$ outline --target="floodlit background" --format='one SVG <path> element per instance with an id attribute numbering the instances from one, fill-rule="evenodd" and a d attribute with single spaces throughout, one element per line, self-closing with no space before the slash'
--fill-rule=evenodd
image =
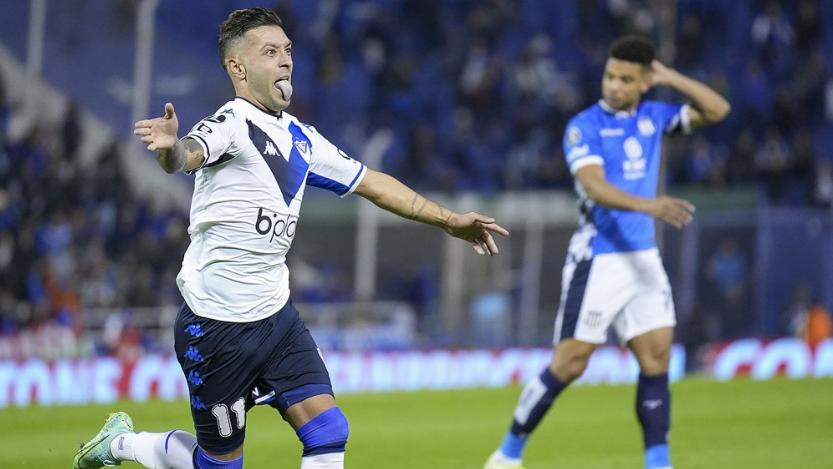
<path id="1" fill-rule="evenodd" d="M 459 211 L 479 210 L 494 216 L 513 233 L 499 242 L 501 256 L 485 259 L 439 230 L 390 216 L 355 196 L 343 200 L 322 191 L 308 190 L 290 258 L 292 297 L 325 353 L 337 392 L 503 387 L 530 378 L 547 362 L 566 246 L 577 219 L 571 178 L 560 146 L 566 120 L 598 99 L 607 45 L 621 33 L 638 32 L 654 38 L 662 61 L 714 87 L 733 104 L 725 122 L 699 132 L 666 140 L 663 189 L 698 206 L 695 223 L 681 231 L 660 225 L 657 236 L 674 292 L 679 324 L 672 363 L 673 379 L 695 374 L 724 381 L 742 374 L 765 380 L 781 373 L 794 378 L 833 376 L 833 344 L 829 313 L 833 304 L 833 0 L 563 0 L 263 0 L 0 0 L 0 422 L 27 410 L 5 409 L 183 398 L 187 391 L 172 352 L 172 324 L 181 301 L 174 281 L 185 247 L 192 176 L 168 176 L 132 137 L 132 121 L 161 114 L 166 100 L 175 103 L 182 133 L 232 97 L 232 88 L 219 63 L 216 40 L 219 23 L 235 8 L 271 6 L 281 15 L 293 44 L 295 94 L 289 112 L 312 125 L 354 157 Z M 612 341 L 593 358 L 584 383 L 627 383 L 635 377 L 636 363 Z M 510 389 L 495 419 L 494 440 L 501 434 L 516 392 Z M 651 97 L 680 101 L 681 97 L 660 88 Z"/>

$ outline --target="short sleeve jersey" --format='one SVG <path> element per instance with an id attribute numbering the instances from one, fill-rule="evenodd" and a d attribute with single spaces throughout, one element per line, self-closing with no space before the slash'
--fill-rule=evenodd
<path id="1" fill-rule="evenodd" d="M 213 319 L 235 322 L 256 321 L 276 313 L 289 299 L 289 278 L 285 259 L 295 235 L 302 199 L 307 185 L 323 188 L 343 197 L 351 193 L 361 181 L 366 171 L 365 166 L 347 155 L 315 130 L 286 112 L 275 114 L 266 112 L 239 96 L 222 106 L 215 114 L 198 122 L 184 138 L 195 139 L 203 148 L 206 160 L 196 171 L 189 226 L 190 243 L 176 282 L 186 302 L 195 314 Z"/>
<path id="2" fill-rule="evenodd" d="M 638 196 L 651 198 L 656 196 L 660 164 L 662 139 L 664 134 L 680 131 L 689 132 L 687 105 L 672 104 L 654 101 L 642 101 L 633 112 L 616 111 L 600 101 L 571 118 L 566 128 L 563 144 L 564 152 L 570 170 L 573 175 L 582 167 L 593 164 L 602 166 L 607 181 L 621 190 Z M 580 201 L 580 229 L 591 235 L 584 237 L 589 242 L 592 255 L 608 253 L 636 251 L 655 247 L 653 218 L 645 213 L 612 209 L 593 204 L 577 181 L 576 188 Z"/>

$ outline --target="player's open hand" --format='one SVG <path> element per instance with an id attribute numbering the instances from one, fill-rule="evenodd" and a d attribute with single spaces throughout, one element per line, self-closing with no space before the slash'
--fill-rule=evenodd
<path id="1" fill-rule="evenodd" d="M 134 135 L 138 136 L 141 141 L 147 145 L 147 149 L 151 151 L 161 151 L 173 149 L 178 140 L 177 134 L 178 128 L 178 120 L 172 103 L 165 103 L 164 116 L 157 118 L 138 121 L 134 125 Z"/>
<path id="2" fill-rule="evenodd" d="M 679 229 L 684 227 L 692 221 L 695 210 L 695 206 L 686 200 L 665 196 L 661 196 L 651 200 L 648 209 L 648 213 L 654 217 L 672 225 Z"/>
<path id="3" fill-rule="evenodd" d="M 509 233 L 506 229 L 495 223 L 494 219 L 475 212 L 463 214 L 456 214 L 451 216 L 448 221 L 445 228 L 448 233 L 456 237 L 470 242 L 477 253 L 481 255 L 488 255 L 493 256 L 499 253 L 498 248 L 492 235 L 493 233 L 508 237 Z"/>

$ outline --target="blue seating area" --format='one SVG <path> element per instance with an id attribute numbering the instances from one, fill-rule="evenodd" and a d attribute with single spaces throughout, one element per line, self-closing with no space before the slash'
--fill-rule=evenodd
<path id="1" fill-rule="evenodd" d="M 356 157 L 373 131 L 389 127 L 395 140 L 383 157 L 382 168 L 420 191 L 495 193 L 536 189 L 573 189 L 560 146 L 565 123 L 574 113 L 598 100 L 607 44 L 622 33 L 639 32 L 657 39 L 667 34 L 648 0 L 447 0 L 432 2 L 416 0 L 284 0 L 265 3 L 280 13 L 294 42 L 294 95 L 290 112 L 311 123 L 334 142 Z M 659 42 L 660 53 L 675 57 L 669 64 L 715 87 L 730 100 L 734 109 L 726 122 L 692 136 L 670 139 L 667 181 L 672 189 L 684 185 L 714 188 L 757 186 L 765 202 L 777 206 L 830 207 L 833 193 L 833 1 L 679 0 L 674 7 L 673 41 Z M 60 129 L 36 129 L 21 142 L 5 142 L 6 109 L 0 88 L 0 255 L 4 283 L 0 288 L 0 331 L 13 331 L 42 317 L 59 320 L 73 327 L 80 308 L 174 304 L 179 300 L 173 280 L 184 247 L 186 214 L 152 206 L 128 190 L 114 191 L 113 186 L 129 188 L 125 169 L 111 163 L 121 150 L 116 141 L 100 159 L 109 163 L 86 173 L 73 168 L 78 116 L 68 115 Z M 135 43 L 135 3 L 127 0 L 48 1 L 43 69 L 45 80 L 110 126 L 123 142 L 129 139 Z M 218 25 L 234 9 L 264 4 L 249 0 L 213 0 L 209 2 L 160 1 L 156 14 L 151 111 L 161 114 L 164 102 L 174 101 L 183 130 L 231 98 L 232 89 L 219 63 L 216 41 Z M 25 62 L 30 2 L 6 2 L 0 21 L 0 43 Z M 395 285 L 381 287 L 380 297 L 437 297 L 435 274 L 419 272 Z M 345 286 L 326 298 L 306 297 L 308 301 L 350 300 L 351 291 Z M 19 319 L 17 303 L 27 303 L 35 313 Z M 680 99 L 667 90 L 655 90 L 653 98 Z"/>
<path id="2" fill-rule="evenodd" d="M 588 1 L 507 0 L 422 2 L 414 0 L 346 0 L 328 12 L 326 2 L 315 0 L 273 1 L 295 43 L 295 97 L 290 110 L 355 155 L 371 132 L 385 126 L 395 130 L 395 143 L 384 157 L 384 168 L 422 190 L 490 192 L 571 186 L 560 150 L 563 127 L 570 115 L 597 100 L 607 44 L 618 35 L 633 31 L 660 38 L 660 21 L 646 0 Z M 676 53 L 672 65 L 719 88 L 733 103 L 733 112 L 727 123 L 672 148 L 670 182 L 716 185 L 759 182 L 772 201 L 798 205 L 830 202 L 814 193 L 813 169 L 829 172 L 833 139 L 831 101 L 824 94 L 833 60 L 833 6 L 829 1 L 687 0 L 676 2 L 675 42 L 660 44 L 660 51 Z M 91 0 L 83 2 L 48 2 L 44 74 L 49 81 L 111 123 L 119 134 L 128 135 L 135 32 L 131 3 Z M 161 1 L 157 11 L 152 110 L 160 110 L 167 99 L 175 102 L 184 126 L 214 111 L 232 91 L 218 62 L 216 38 L 219 23 L 233 9 L 263 4 L 247 0 L 223 0 L 201 3 Z M 1 24 L 0 40 L 24 58 L 26 22 L 11 19 L 28 17 L 28 2 L 15 2 Z M 675 99 L 669 92 L 659 89 L 654 96 Z"/>

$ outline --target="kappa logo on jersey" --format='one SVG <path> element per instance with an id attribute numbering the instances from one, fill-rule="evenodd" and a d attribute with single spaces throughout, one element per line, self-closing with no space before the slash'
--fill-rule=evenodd
<path id="1" fill-rule="evenodd" d="M 249 132 L 249 137 L 257 149 L 268 150 L 269 146 L 274 149 L 279 157 L 267 157 L 261 154 L 269 167 L 282 193 L 284 201 L 288 207 L 291 203 L 304 183 L 310 163 L 305 159 L 294 144 L 288 159 L 280 153 L 277 146 L 267 134 L 251 121 L 247 120 Z M 296 124 L 291 123 L 289 129 L 294 141 L 299 140 L 303 137 L 311 148 L 309 141 Z"/>
<path id="2" fill-rule="evenodd" d="M 279 153 L 271 140 L 267 140 L 263 154 L 273 156 L 277 156 Z"/>

